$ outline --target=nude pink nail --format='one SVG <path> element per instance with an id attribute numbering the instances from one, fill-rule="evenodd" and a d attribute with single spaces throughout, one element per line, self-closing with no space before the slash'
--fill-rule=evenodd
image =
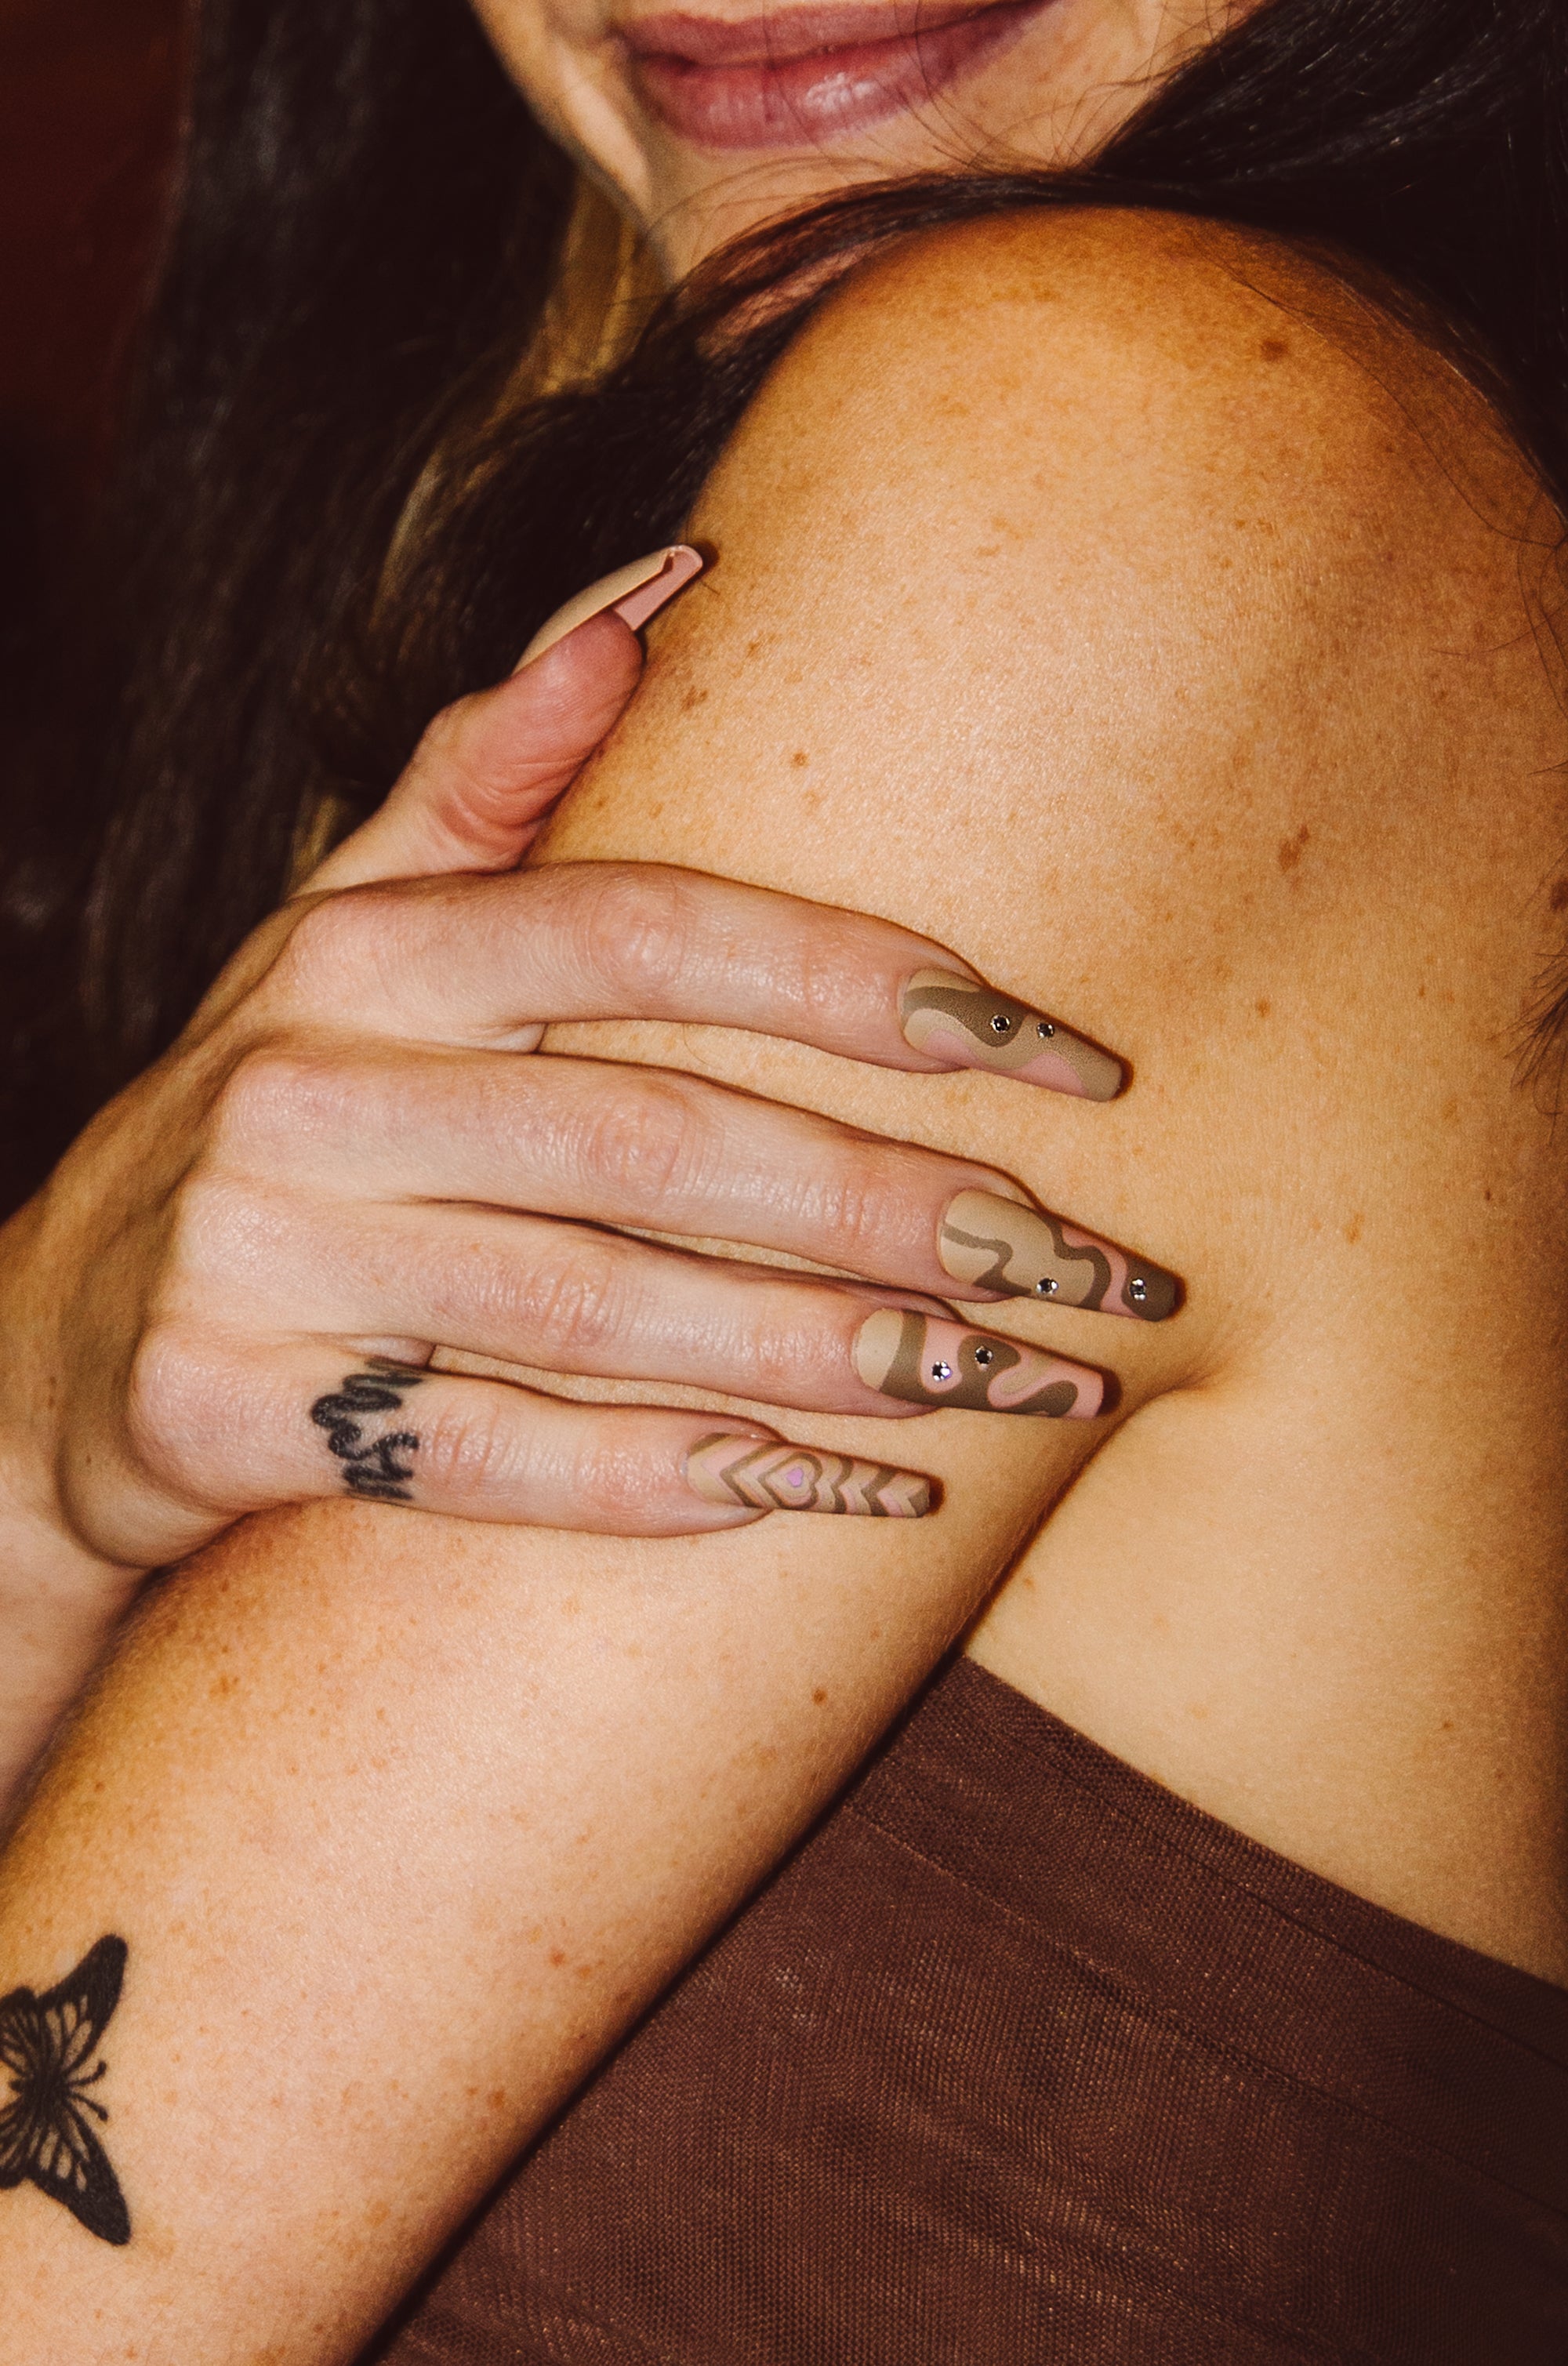
<path id="1" fill-rule="evenodd" d="M 637 632 L 704 569 L 703 555 L 688 545 L 670 546 L 628 564 L 585 589 L 553 614 L 530 642 L 513 670 L 520 671 L 581 625 L 607 610 L 617 614 Z"/>

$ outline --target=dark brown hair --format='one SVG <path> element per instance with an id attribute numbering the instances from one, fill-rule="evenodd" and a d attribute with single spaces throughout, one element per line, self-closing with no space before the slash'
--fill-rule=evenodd
<path id="1" fill-rule="evenodd" d="M 81 681 L 70 763 L 13 818 L 0 912 L 0 979 L 12 1020 L 8 1107 L 0 1110 L 17 1197 L 99 1101 L 169 1042 L 226 957 L 281 894 L 302 821 L 329 791 L 353 814 L 378 799 L 436 707 L 502 673 L 548 610 L 590 577 L 673 535 L 759 381 L 833 275 L 888 239 L 985 212 L 1073 202 L 1171 208 L 1334 244 L 1446 323 L 1560 504 L 1568 500 L 1568 20 L 1562 0 L 1270 0 L 1165 83 L 1087 171 L 933 175 L 837 197 L 728 249 L 670 299 L 628 358 L 594 387 L 514 410 L 487 431 L 552 285 L 570 199 L 571 174 L 536 129 L 458 0 L 205 0 L 183 179 L 131 431 L 92 684 Z M 387 555 L 417 484 L 423 526 L 390 571 Z"/>

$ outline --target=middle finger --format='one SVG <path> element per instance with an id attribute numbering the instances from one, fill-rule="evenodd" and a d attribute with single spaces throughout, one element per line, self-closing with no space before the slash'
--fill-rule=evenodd
<path id="1" fill-rule="evenodd" d="M 416 1340 L 536 1370 L 696 1386 L 758 1403 L 860 1415 L 944 1407 L 1091 1419 L 1104 1408 L 1108 1386 L 1101 1371 L 956 1319 L 940 1302 L 657 1245 L 570 1223 L 469 1208 L 382 1209 L 314 1221 L 290 1262 L 306 1279 L 299 1308 L 313 1330 L 365 1340 Z"/>
<path id="2" fill-rule="evenodd" d="M 1035 1207 L 1007 1177 L 942 1153 L 867 1134 L 839 1122 L 679 1072 L 578 1059 L 405 1046 L 384 1053 L 323 1048 L 271 1054 L 231 1125 L 230 1150 L 340 1196 L 462 1202 L 746 1245 L 899 1286 L 976 1298 L 1014 1294 L 1151 1322 L 1173 1313 L 1180 1294 L 1175 1277 L 1155 1263 Z"/>

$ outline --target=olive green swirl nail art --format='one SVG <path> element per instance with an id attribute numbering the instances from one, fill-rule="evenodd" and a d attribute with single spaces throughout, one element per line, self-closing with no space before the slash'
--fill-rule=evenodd
<path id="1" fill-rule="evenodd" d="M 1041 1416 L 1090 1418 L 1102 1410 L 1104 1378 L 1092 1369 L 957 1322 L 930 1317 L 916 1310 L 884 1308 L 871 1314 L 856 1336 L 853 1362 L 863 1383 L 883 1394 L 910 1403 Z"/>
<path id="2" fill-rule="evenodd" d="M 990 1193 L 974 1190 L 959 1194 L 947 1208 L 939 1228 L 938 1253 L 944 1270 L 956 1280 L 1008 1293 L 1150 1322 L 1163 1321 L 1175 1312 L 1181 1297 L 1178 1277 L 1056 1217 Z"/>
<path id="3" fill-rule="evenodd" d="M 900 997 L 900 1018 L 905 1039 L 915 1050 L 955 1066 L 987 1068 L 1066 1094 L 1103 1101 L 1116 1097 L 1125 1078 L 1121 1063 L 1055 1020 L 981 984 L 939 969 L 911 975 Z"/>

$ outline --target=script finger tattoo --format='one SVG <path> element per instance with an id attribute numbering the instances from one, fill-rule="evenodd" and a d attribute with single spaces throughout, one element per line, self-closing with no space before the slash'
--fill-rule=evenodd
<path id="1" fill-rule="evenodd" d="M 310 1419 L 324 1432 L 328 1451 L 341 1463 L 345 1491 L 362 1499 L 412 1503 L 414 1470 L 410 1458 L 419 1450 L 419 1435 L 403 1428 L 366 1436 L 365 1416 L 401 1410 L 404 1395 L 423 1383 L 426 1374 L 397 1364 L 372 1361 L 368 1369 L 345 1375 L 338 1391 L 320 1396 L 310 1408 Z"/>
<path id="2" fill-rule="evenodd" d="M 90 2120 L 107 2124 L 109 2114 L 104 2104 L 88 2092 L 106 2074 L 107 2064 L 94 2056 L 119 1999 L 128 1952 L 124 1940 L 109 1934 L 99 1940 L 71 1974 L 41 1996 L 22 1986 L 0 1999 L 0 2070 L 8 2081 L 10 2099 L 0 2111 L 0 2190 L 15 2189 L 26 2181 L 66 2207 L 87 2231 L 113 2246 L 129 2243 L 131 2224 L 119 2184 Z"/>

